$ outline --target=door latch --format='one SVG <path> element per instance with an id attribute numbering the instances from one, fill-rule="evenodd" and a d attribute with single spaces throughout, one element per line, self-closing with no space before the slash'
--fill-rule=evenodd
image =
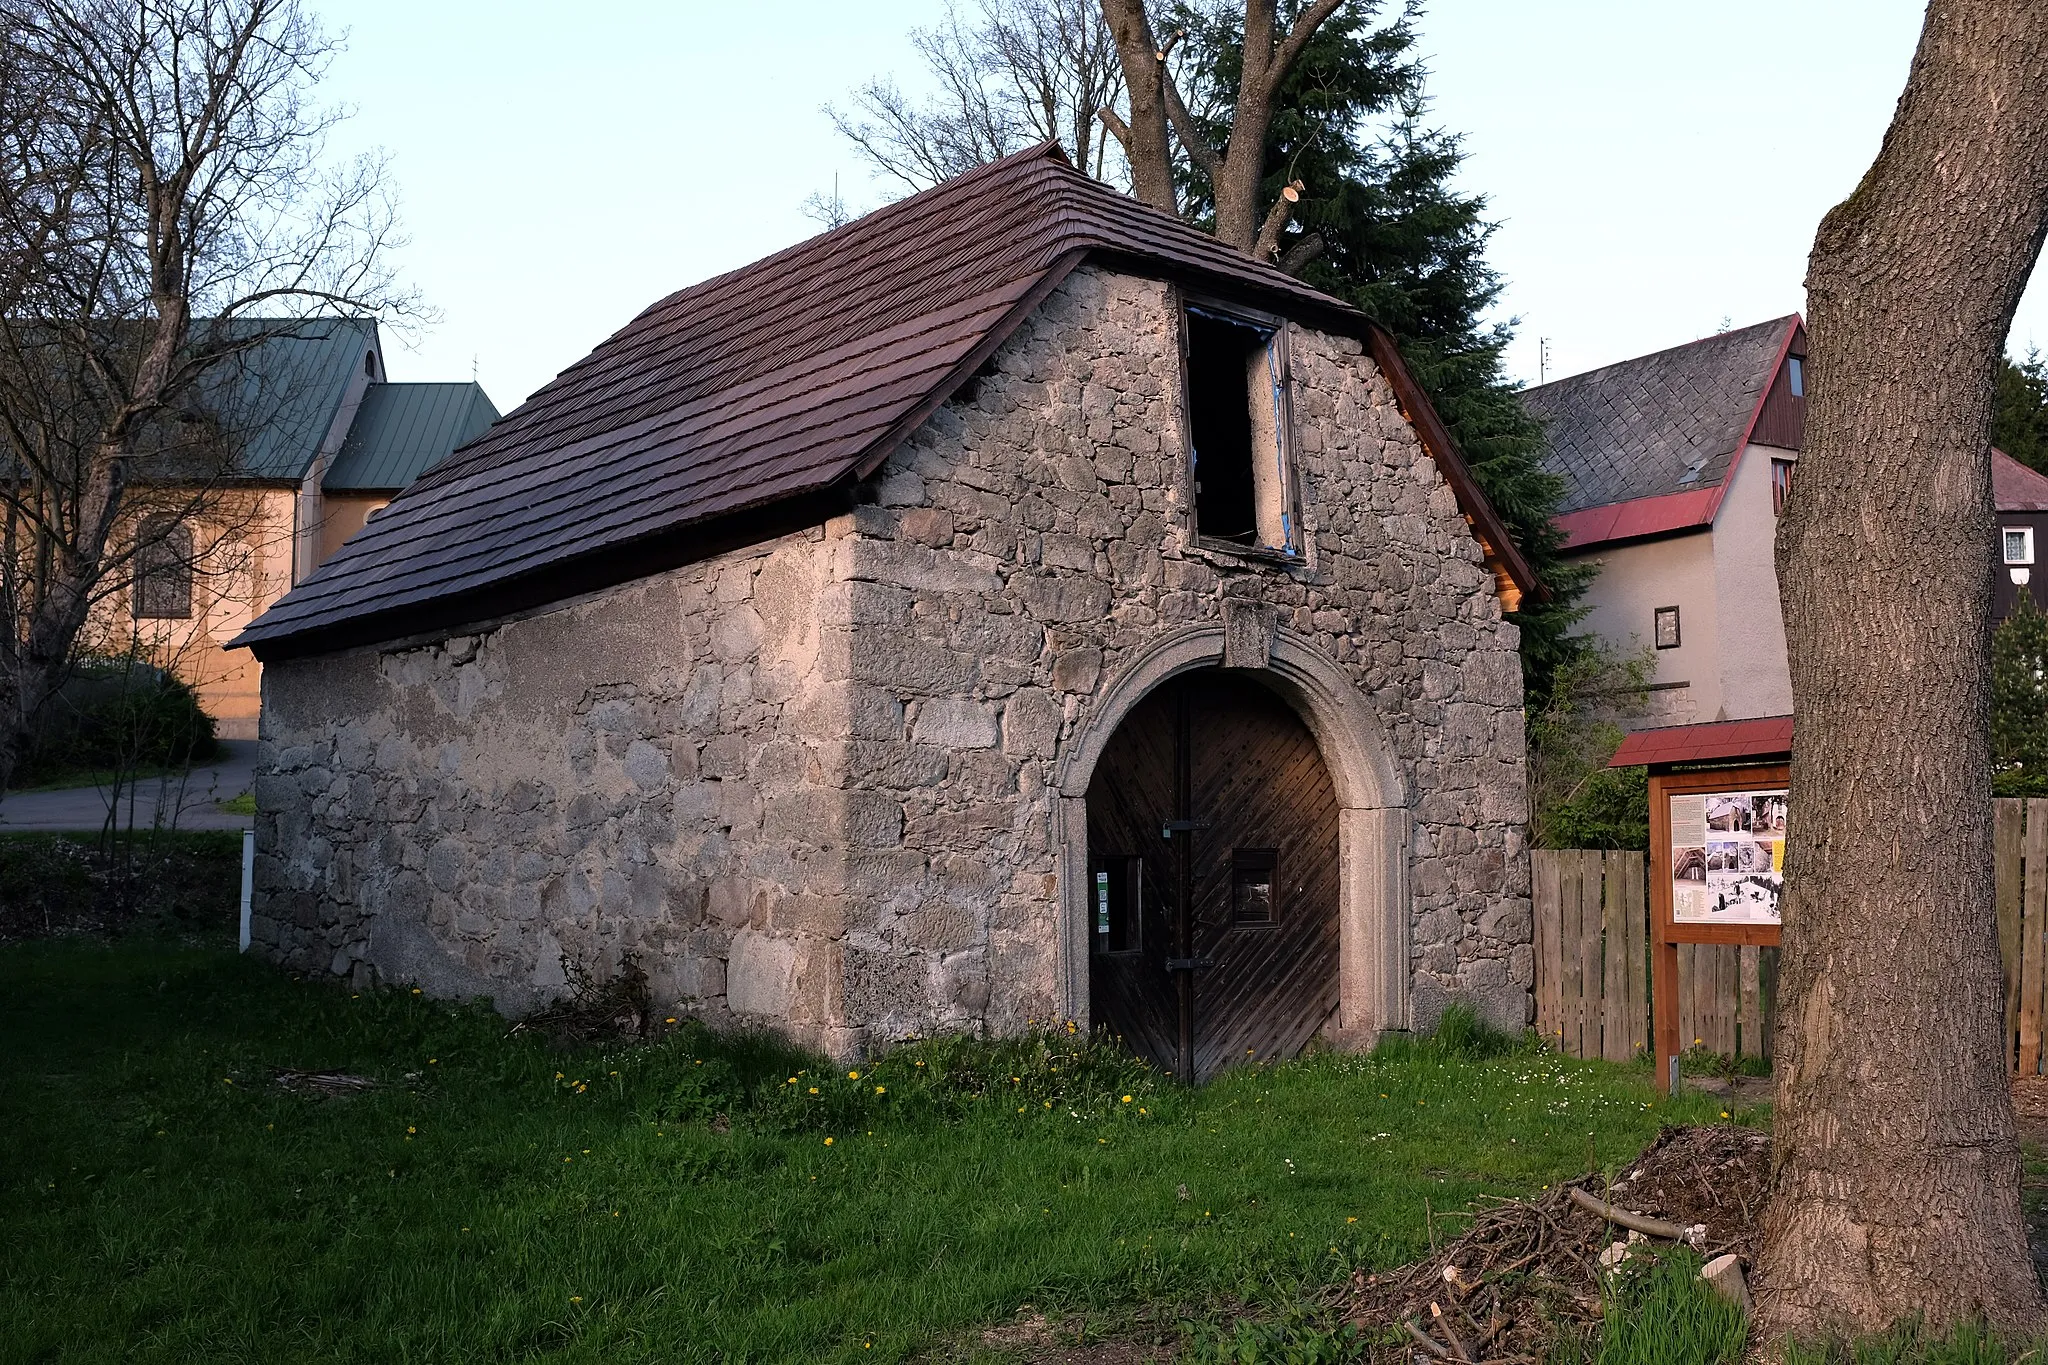
<path id="1" fill-rule="evenodd" d="M 1212 957 L 1168 957 L 1165 962 L 1166 970 L 1171 971 L 1178 971 L 1210 968 L 1216 964 Z"/>
<path id="2" fill-rule="evenodd" d="M 1209 822 L 1192 820 L 1169 820 L 1162 825 L 1162 837 L 1170 841 L 1175 831 L 1189 832 L 1209 828 Z"/>

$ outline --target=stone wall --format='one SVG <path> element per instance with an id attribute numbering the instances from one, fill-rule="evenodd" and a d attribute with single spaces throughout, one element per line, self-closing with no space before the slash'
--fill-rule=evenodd
<path id="1" fill-rule="evenodd" d="M 1097 725 L 1100 699 L 1141 650 L 1247 601 L 1331 658 L 1370 700 L 1398 766 L 1412 825 L 1411 995 L 1418 1023 L 1462 991 L 1503 1024 L 1523 1021 L 1531 975 L 1519 660 L 1479 552 L 1451 494 L 1357 342 L 1295 329 L 1291 340 L 1307 566 L 1288 569 L 1198 547 L 1189 532 L 1174 301 L 1163 284 L 1089 269 L 1070 277 L 999 352 L 990 373 L 936 414 L 870 481 L 854 511 L 812 531 L 643 581 L 485 633 L 421 648 L 279 663 L 266 671 L 265 770 L 259 781 L 258 941 L 296 966 L 379 973 L 525 1008 L 565 989 L 565 964 L 603 976 L 630 959 L 648 971 L 658 1000 L 719 1020 L 769 1021 L 839 1053 L 945 1027 L 1014 1030 L 1076 1007 L 1060 979 L 1057 761 Z"/>

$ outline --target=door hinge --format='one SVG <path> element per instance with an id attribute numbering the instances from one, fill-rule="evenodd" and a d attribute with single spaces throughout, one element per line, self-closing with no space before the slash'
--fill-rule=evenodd
<path id="1" fill-rule="evenodd" d="M 1169 957 L 1164 961 L 1167 971 L 1178 971 L 1211 968 L 1216 964 L 1212 957 Z"/>

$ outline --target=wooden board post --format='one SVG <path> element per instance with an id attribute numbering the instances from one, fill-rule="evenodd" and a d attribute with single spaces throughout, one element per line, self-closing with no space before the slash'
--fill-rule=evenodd
<path id="1" fill-rule="evenodd" d="M 1739 885 L 1729 891 L 1735 902 L 1728 921 L 1677 917 L 1674 905 L 1675 876 L 1671 803 L 1674 796 L 1782 792 L 1789 784 L 1789 763 L 1761 762 L 1712 767 L 1689 765 L 1686 772 L 1652 766 L 1649 781 L 1650 830 L 1649 899 L 1651 905 L 1653 1038 L 1656 1085 L 1668 1094 L 1676 1078 L 1676 1059 L 1696 1038 L 1717 1052 L 1766 1051 L 1761 959 L 1756 950 L 1778 947 L 1780 925 L 1744 917 Z M 1682 971 L 1680 945 L 1690 945 L 1691 971 Z M 1711 851 L 1700 870 L 1703 880 L 1715 865 Z M 1747 1041 L 1754 1031 L 1760 1041 Z"/>

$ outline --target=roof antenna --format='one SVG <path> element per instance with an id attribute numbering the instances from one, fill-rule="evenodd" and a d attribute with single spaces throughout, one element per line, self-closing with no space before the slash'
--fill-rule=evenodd
<path id="1" fill-rule="evenodd" d="M 473 352 L 472 363 L 472 383 L 478 382 L 478 354 Z"/>
<path id="2" fill-rule="evenodd" d="M 1539 386 L 1547 381 L 1547 373 L 1549 349 L 1549 337 L 1539 337 Z"/>

